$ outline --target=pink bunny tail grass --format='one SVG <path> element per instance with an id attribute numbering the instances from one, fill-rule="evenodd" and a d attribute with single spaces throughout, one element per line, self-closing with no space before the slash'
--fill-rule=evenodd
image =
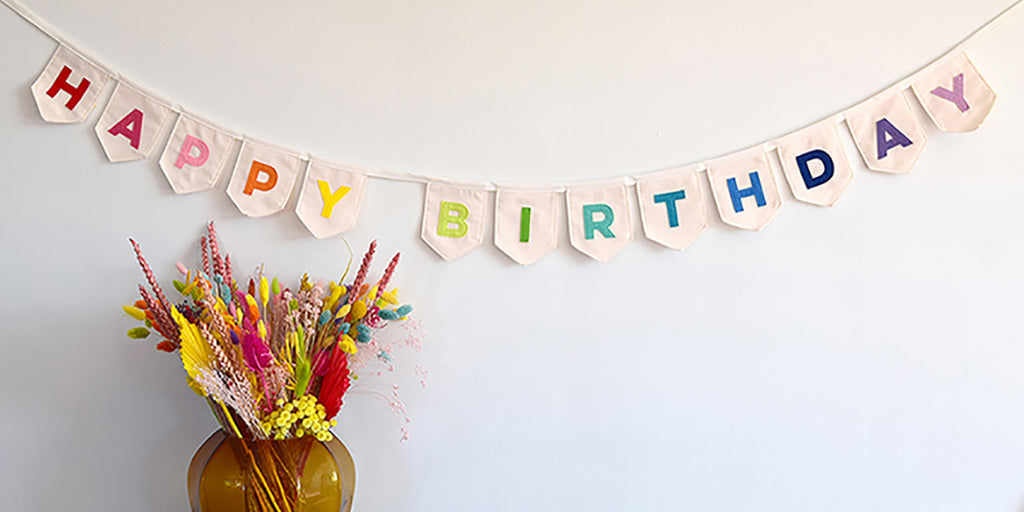
<path id="1" fill-rule="evenodd" d="M 224 260 L 224 281 L 229 287 L 233 287 L 230 255 L 225 255 Z"/>
<path id="2" fill-rule="evenodd" d="M 375 239 L 371 243 L 367 252 L 364 256 L 359 270 L 352 285 L 348 301 L 351 304 L 356 301 L 360 289 L 365 280 L 367 274 L 375 252 L 377 243 Z"/>
<path id="3" fill-rule="evenodd" d="M 210 248 L 213 261 L 213 271 L 217 274 L 224 275 L 224 262 L 221 257 L 216 233 L 213 221 L 210 221 L 208 225 L 209 241 Z"/>
<path id="4" fill-rule="evenodd" d="M 377 242 L 376 240 L 371 243 L 366 255 L 362 256 L 362 264 L 359 265 L 359 270 L 355 275 L 355 281 L 352 282 L 352 287 L 348 294 L 348 303 L 351 304 L 355 302 L 355 300 L 359 294 L 359 288 L 362 287 L 362 282 L 367 281 L 367 274 L 370 270 L 370 264 L 374 259 L 374 254 L 377 250 Z"/>
<path id="5" fill-rule="evenodd" d="M 377 297 L 373 297 L 372 300 L 374 300 L 386 291 L 386 288 L 394 272 L 400 257 L 400 253 L 396 253 L 391 260 L 386 268 L 378 285 Z"/>
<path id="6" fill-rule="evenodd" d="M 140 284 L 139 289 L 142 299 L 146 304 L 148 309 L 153 312 L 153 324 L 161 334 L 176 344 L 179 336 L 179 330 L 172 320 L 168 311 L 162 308 L 144 286 Z"/>
<path id="7" fill-rule="evenodd" d="M 205 236 L 200 239 L 201 256 L 202 270 L 208 277 L 212 279 L 212 275 L 210 271 L 209 257 L 208 254 L 209 251 L 207 238 Z"/>
<path id="8" fill-rule="evenodd" d="M 165 313 L 169 315 L 170 304 L 160 287 L 148 263 L 143 256 L 139 244 L 131 238 L 129 238 L 137 257 L 137 259 L 145 275 L 147 280 L 151 287 L 159 305 L 161 306 Z"/>

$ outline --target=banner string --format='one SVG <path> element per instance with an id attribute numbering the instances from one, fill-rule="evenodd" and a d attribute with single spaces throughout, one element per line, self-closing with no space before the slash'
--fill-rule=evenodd
<path id="1" fill-rule="evenodd" d="M 903 91 L 913 82 L 916 77 L 937 67 L 964 51 L 966 47 L 988 35 L 1024 10 L 1024 0 L 1016 0 L 1013 4 L 967 36 L 949 50 L 909 75 L 857 103 L 805 126 L 741 150 L 723 154 L 716 159 L 758 147 L 770 152 L 777 148 L 776 142 L 811 126 L 824 122 L 831 121 L 838 124 L 846 118 L 847 113 L 857 109 L 880 95 Z M 272 145 L 244 134 L 221 128 L 212 122 L 189 112 L 181 106 L 155 95 L 115 70 L 101 60 L 83 51 L 68 37 L 17 0 L 0 0 L 1 3 L 42 32 L 80 57 L 117 80 L 127 83 L 144 95 L 168 107 L 174 112 L 191 117 L 232 136 L 237 140 L 257 142 L 261 144 Z M 516 189 L 523 185 L 500 186 L 492 182 L 476 182 L 470 183 L 449 179 L 377 168 L 373 169 L 341 163 L 346 168 L 379 179 L 404 182 L 427 183 L 432 182 L 472 188 L 481 188 L 491 191 L 507 188 Z M 635 185 L 636 178 L 662 172 L 666 169 L 596 181 L 608 183 L 621 179 L 626 185 Z M 564 192 L 569 188 L 594 184 L 595 179 L 568 184 L 543 186 L 551 191 Z M 306 161 L 312 158 L 308 153 L 286 149 Z M 704 171 L 708 168 L 702 163 L 688 164 L 696 172 Z"/>

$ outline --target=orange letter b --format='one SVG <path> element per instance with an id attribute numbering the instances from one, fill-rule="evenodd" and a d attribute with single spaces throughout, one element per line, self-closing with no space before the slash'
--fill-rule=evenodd
<path id="1" fill-rule="evenodd" d="M 267 164 L 253 160 L 243 192 L 245 195 L 252 195 L 254 190 L 267 191 L 271 190 L 276 184 L 278 180 L 278 174 L 275 168 Z M 261 173 L 267 176 L 266 181 L 258 181 Z"/>

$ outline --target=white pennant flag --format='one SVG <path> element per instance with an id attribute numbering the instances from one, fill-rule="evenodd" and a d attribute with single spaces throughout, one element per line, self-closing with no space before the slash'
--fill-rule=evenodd
<path id="1" fill-rule="evenodd" d="M 495 245 L 513 260 L 522 265 L 531 265 L 557 246 L 557 197 L 559 193 L 553 190 L 545 191 L 536 189 L 524 190 L 501 188 L 496 192 L 495 203 Z"/>
<path id="2" fill-rule="evenodd" d="M 106 72 L 83 59 L 67 47 L 60 45 L 40 75 L 31 87 L 39 112 L 45 121 L 53 123 L 75 123 L 82 122 L 92 110 L 110 78 Z"/>
<path id="3" fill-rule="evenodd" d="M 915 94 L 930 117 L 941 130 L 948 132 L 969 132 L 978 128 L 993 108 L 996 97 L 996 93 L 984 79 L 966 54 L 960 54 L 934 70 L 920 77 L 912 86 Z"/>
<path id="4" fill-rule="evenodd" d="M 144 159 L 150 154 L 172 113 L 171 109 L 134 87 L 124 82 L 118 82 L 111 98 L 95 127 L 95 131 L 110 162 L 123 162 Z"/>
<path id="5" fill-rule="evenodd" d="M 927 142 L 925 132 L 902 92 L 898 91 L 891 94 L 874 98 L 846 115 L 846 120 L 857 147 L 868 168 L 877 171 L 895 173 L 909 173 L 922 152 Z"/>
<path id="6" fill-rule="evenodd" d="M 300 172 L 300 156 L 294 152 L 244 140 L 241 147 L 231 180 L 228 186 L 227 193 L 242 213 L 250 217 L 260 217 L 276 213 L 285 207 Z"/>
<path id="7" fill-rule="evenodd" d="M 488 193 L 482 185 L 458 186 L 429 182 L 426 186 L 421 236 L 424 241 L 445 260 L 452 261 L 470 252 L 483 242 L 484 221 L 488 199 Z"/>
<path id="8" fill-rule="evenodd" d="M 183 112 L 178 118 L 174 128 L 159 162 L 160 167 L 176 194 L 189 193 L 213 188 L 226 166 L 235 140 L 234 136 L 213 127 Z"/>
<path id="9" fill-rule="evenodd" d="M 296 210 L 298 217 L 316 238 L 323 238 L 335 235 L 352 228 L 356 222 L 366 181 L 366 174 L 310 159 L 305 179 L 302 186 Z"/>
<path id="10" fill-rule="evenodd" d="M 834 121 L 830 119 L 811 126 L 777 142 L 777 149 L 781 164 L 788 183 L 796 199 L 820 206 L 832 206 L 839 198 L 853 178 L 852 168 L 844 150 Z"/>
<path id="11" fill-rule="evenodd" d="M 758 231 L 764 227 L 781 207 L 781 199 L 774 176 L 765 151 L 759 147 L 716 160 L 708 163 L 708 177 L 719 214 L 725 223 L 743 229 Z"/>
<path id="12" fill-rule="evenodd" d="M 700 165 L 692 165 L 636 177 L 636 189 L 644 232 L 648 238 L 669 248 L 681 250 L 688 246 L 709 225 L 702 192 L 699 187 L 697 175 Z"/>
<path id="13" fill-rule="evenodd" d="M 601 262 L 607 262 L 633 240 L 631 214 L 625 182 L 618 180 L 609 182 L 586 184 L 567 187 L 566 194 L 570 240 L 571 244 L 579 251 Z"/>

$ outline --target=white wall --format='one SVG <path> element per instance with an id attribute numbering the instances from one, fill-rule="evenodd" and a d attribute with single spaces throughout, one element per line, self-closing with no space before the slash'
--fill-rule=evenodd
<path id="1" fill-rule="evenodd" d="M 1024 378 L 1020 326 L 1022 269 L 1020 140 L 1024 135 L 1023 19 L 1017 19 L 971 50 L 973 58 L 1001 96 L 985 126 L 973 135 L 930 133 L 929 147 L 909 177 L 859 171 L 844 198 L 831 210 L 796 203 L 785 190 L 783 209 L 763 233 L 740 232 L 717 221 L 683 254 L 638 238 L 609 264 L 599 264 L 572 250 L 563 231 L 561 246 L 534 267 L 518 268 L 490 243 L 454 263 L 442 263 L 419 238 L 422 185 L 371 181 L 360 222 L 347 238 L 359 249 L 377 237 L 383 250 L 404 252 L 397 280 L 428 332 L 423 351 L 403 358 L 429 368 L 429 385 L 421 390 L 410 370 L 398 375 L 413 422 L 411 442 L 398 443 L 399 430 L 384 404 L 363 392 L 347 401 L 337 430 L 358 460 L 358 511 L 649 510 L 740 511 L 1009 511 L 1024 499 Z M 25 3 L 115 68 L 192 109 L 240 131 L 338 161 L 461 179 L 548 183 L 600 179 L 670 167 L 737 150 L 824 117 L 872 94 L 940 54 L 1008 5 L 1010 0 L 810 2 L 533 1 L 135 2 L 124 0 L 30 0 Z M 137 236 L 158 273 L 169 280 L 175 259 L 195 263 L 193 245 L 205 220 L 215 220 L 241 274 L 263 261 L 278 276 L 334 276 L 346 263 L 341 242 L 313 240 L 291 212 L 254 220 L 239 214 L 222 189 L 175 197 L 154 161 L 108 165 L 89 123 L 46 126 L 36 112 L 28 89 L 55 47 L 51 40 L 0 8 L 0 131 L 4 179 L 0 192 L 1 284 L 0 509 L 14 511 L 186 510 L 186 462 L 215 425 L 204 404 L 186 388 L 176 360 L 122 335 L 133 323 L 119 312 L 141 278 L 125 239 Z"/>

